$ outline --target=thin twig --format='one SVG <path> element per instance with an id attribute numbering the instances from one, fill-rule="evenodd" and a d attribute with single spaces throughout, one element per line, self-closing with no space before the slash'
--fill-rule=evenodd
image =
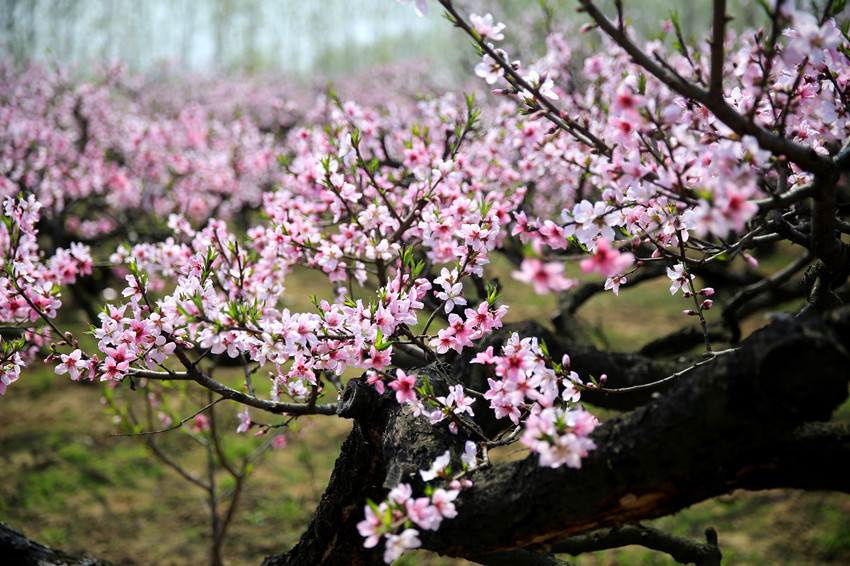
<path id="1" fill-rule="evenodd" d="M 725 32 L 727 20 L 726 11 L 726 0 L 714 0 L 713 5 L 713 32 L 711 44 L 711 64 L 709 88 L 709 94 L 715 97 L 722 98 L 723 94 L 723 87 L 722 83 L 723 77 Z"/>
<path id="2" fill-rule="evenodd" d="M 131 433 L 115 433 L 108 435 L 111 437 L 129 437 L 153 435 L 163 433 L 181 428 L 183 424 L 209 409 L 218 403 L 225 400 L 222 396 L 208 404 L 191 415 L 181 420 L 175 425 L 162 429 L 151 431 L 146 431 Z"/>

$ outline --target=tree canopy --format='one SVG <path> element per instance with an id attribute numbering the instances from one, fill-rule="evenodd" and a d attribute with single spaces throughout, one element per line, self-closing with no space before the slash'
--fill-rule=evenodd
<path id="1" fill-rule="evenodd" d="M 332 90 L 305 108 L 287 90 L 216 92 L 183 105 L 168 86 L 148 85 L 111 67 L 100 81 L 82 83 L 41 67 L 3 66 L 0 183 L 5 215 L 0 230 L 1 393 L 12 396 L 28 365 L 41 358 L 75 381 L 105 381 L 110 404 L 116 391 L 139 388 L 157 408 L 161 383 L 184 383 L 208 392 L 208 403 L 185 415 L 158 414 L 163 430 L 193 423 L 208 440 L 211 457 L 241 484 L 251 463 L 233 467 L 219 448 L 212 408 L 225 400 L 242 405 L 235 431 L 273 437 L 300 417 L 315 415 L 354 421 L 320 504 L 298 545 L 265 564 L 388 564 L 415 547 L 484 564 L 564 564 L 558 556 L 637 543 L 667 553 L 680 563 L 720 564 L 718 536 L 708 529 L 705 542 L 689 541 L 639 524 L 737 489 L 847 490 L 848 425 L 827 422 L 847 397 L 850 332 L 847 200 L 849 43 L 842 1 L 796 9 L 788 2 L 765 3 L 764 28 L 731 31 L 725 1 L 715 0 L 707 37 L 688 43 L 674 15 L 651 41 L 637 39 L 618 1 L 607 15 L 591 0 L 578 2 L 587 24 L 575 30 L 545 12 L 546 52 L 532 63 L 514 59 L 497 18 L 460 11 L 451 0 L 409 2 L 421 16 L 438 3 L 449 22 L 470 38 L 480 60 L 473 72 L 492 90 L 486 95 L 443 93 L 413 98 L 403 77 L 372 77 L 378 86 L 349 101 Z M 591 297 L 608 292 L 627 302 L 634 288 L 662 279 L 682 309 L 681 325 L 629 354 L 599 347 L 582 328 L 577 312 Z M 551 321 L 512 322 L 497 265 L 538 295 L 558 294 L 559 310 Z M 329 284 L 304 310 L 292 307 L 286 287 L 294 269 L 320 272 Z M 64 328 L 59 312 L 74 306 L 89 313 L 94 340 L 87 341 Z M 213 504 L 214 565 L 233 506 L 220 518 Z M 492 449 L 522 446 L 528 457 L 508 463 L 489 458 Z M 116 417 L 133 434 L 149 431 L 115 404 Z M 758 257 L 782 256 L 779 269 L 760 269 Z M 752 333 L 754 316 L 767 311 L 775 321 Z M 217 377 L 224 366 L 242 368 L 237 379 Z M 620 413 L 600 420 L 593 413 L 606 408 Z M 220 103 L 237 93 L 238 109 Z"/>

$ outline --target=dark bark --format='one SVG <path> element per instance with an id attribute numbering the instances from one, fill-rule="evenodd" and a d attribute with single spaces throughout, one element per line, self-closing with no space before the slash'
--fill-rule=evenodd
<path id="1" fill-rule="evenodd" d="M 582 469 L 541 469 L 533 457 L 480 470 L 470 476 L 476 485 L 457 504 L 458 516 L 436 533 L 422 533 L 423 546 L 449 555 L 464 556 L 530 546 L 542 548 L 565 537 L 666 515 L 700 501 L 740 488 L 753 489 L 788 487 L 850 491 L 850 477 L 824 462 L 830 458 L 847 451 L 847 429 L 816 430 L 802 425 L 808 420 L 825 420 L 847 396 L 848 355 L 843 345 L 850 342 L 850 311 L 845 309 L 828 317 L 773 325 L 749 338 L 738 352 L 722 357 L 685 375 L 668 393 L 626 415 L 608 422 L 593 434 L 598 447 L 584 462 Z"/>
<path id="2" fill-rule="evenodd" d="M 104 560 L 76 556 L 62 551 L 53 549 L 30 539 L 20 532 L 0 522 L 0 556 L 4 565 L 15 566 L 42 566 L 46 565 L 59 566 L 116 566 L 112 563 Z"/>
<path id="3" fill-rule="evenodd" d="M 364 566 L 383 563 L 381 549 L 363 549 L 363 540 L 355 526 L 363 517 L 366 499 L 381 500 L 385 494 L 383 485 L 386 471 L 380 449 L 381 437 L 379 432 L 385 425 L 384 420 L 391 407 L 388 397 L 379 397 L 373 388 L 353 379 L 338 405 L 339 416 L 356 418 L 354 427 L 343 445 L 324 495 L 306 530 L 296 546 L 287 553 L 267 557 L 262 566 L 326 565 L 331 566 Z"/>
<path id="4" fill-rule="evenodd" d="M 393 391 L 389 389 L 382 397 L 361 379 L 352 379 L 346 387 L 338 405 L 339 416 L 355 419 L 355 426 L 342 448 L 342 452 L 335 465 L 329 485 L 307 529 L 294 549 L 287 553 L 270 557 L 264 561 L 263 566 L 328 565 L 360 565 L 383 564 L 382 543 L 373 549 L 363 549 L 364 540 L 357 531 L 355 524 L 363 519 L 367 498 L 377 502 L 384 499 L 389 489 L 402 482 L 409 483 L 420 492 L 424 484 L 417 471 L 429 468 L 434 458 L 447 450 L 452 450 L 457 463 L 467 435 L 450 435 L 446 426 L 434 427 L 424 417 L 412 418 L 410 407 L 396 403 Z M 446 376 L 443 364 L 433 364 L 420 370 L 439 394 L 444 394 Z"/>
<path id="5" fill-rule="evenodd" d="M 446 521 L 438 532 L 420 532 L 424 548 L 486 564 L 500 564 L 534 556 L 537 564 L 558 564 L 558 558 L 536 553 L 569 537 L 666 515 L 700 501 L 738 489 L 760 489 L 786 487 L 850 491 L 850 476 L 829 462 L 850 450 L 849 427 L 805 424 L 809 421 L 825 420 L 846 397 L 850 366 L 844 344 L 850 343 L 850 310 L 844 309 L 823 318 L 779 322 L 751 336 L 736 353 L 721 356 L 674 381 L 667 391 L 638 409 L 604 424 L 593 434 L 598 447 L 584 462 L 581 470 L 540 468 L 535 457 L 480 469 L 468 476 L 475 484 L 457 500 L 458 517 Z M 383 492 L 400 481 L 418 482 L 417 470 L 428 468 L 435 457 L 448 449 L 460 453 L 464 438 L 445 434 L 445 426 L 433 427 L 385 398 L 364 402 L 350 414 L 374 441 L 365 451 L 379 455 L 389 475 L 374 478 L 370 489 L 383 482 Z M 637 357 L 618 360 L 626 377 L 646 376 L 653 364 Z M 333 507 L 343 495 L 331 485 L 321 505 Z M 353 406 L 356 395 L 347 391 L 339 406 Z M 308 532 L 298 546 L 323 543 Z M 460 358 L 454 366 L 456 378 L 469 366 Z M 627 359 L 645 364 L 644 369 L 625 368 Z M 547 335 L 539 326 L 526 325 L 522 330 Z M 549 334 L 550 350 L 565 347 Z M 362 516 L 362 506 L 352 506 L 356 521 Z M 589 364 L 605 353 L 587 354 Z"/>
<path id="6" fill-rule="evenodd" d="M 720 356 L 673 381 L 668 389 L 637 409 L 601 425 L 592 435 L 598 447 L 584 460 L 581 469 L 541 469 L 533 455 L 521 461 L 483 467 L 467 475 L 475 484 L 456 501 L 458 517 L 444 522 L 440 531 L 419 533 L 425 549 L 486 564 L 563 564 L 545 551 L 564 549 L 565 539 L 608 529 L 614 529 L 672 513 L 698 502 L 739 489 L 799 488 L 850 492 L 850 475 L 837 462 L 850 461 L 850 425 L 822 424 L 846 398 L 850 371 L 850 307 L 817 317 L 778 322 L 754 334 L 735 352 Z M 422 487 L 417 471 L 426 468 L 447 449 L 458 457 L 466 436 L 447 434 L 445 425 L 434 427 L 396 403 L 391 390 L 382 397 L 360 380 L 351 380 L 338 404 L 340 416 L 355 419 L 355 427 L 344 445 L 326 491 L 306 532 L 292 551 L 266 559 L 264 565 L 382 564 L 382 548 L 364 549 L 355 524 L 362 519 L 366 497 L 379 502 L 398 481 L 411 481 L 416 491 Z M 438 365 L 422 369 L 433 383 L 452 378 Z M 551 336 L 550 350 L 565 347 Z M 693 552 L 714 551 L 701 545 Z M 524 330 L 540 331 L 540 327 L 528 326 Z M 456 378 L 464 367 L 455 365 Z"/>

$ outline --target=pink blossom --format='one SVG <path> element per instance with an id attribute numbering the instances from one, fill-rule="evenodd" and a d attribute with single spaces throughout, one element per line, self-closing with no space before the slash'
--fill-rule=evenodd
<path id="1" fill-rule="evenodd" d="M 489 55 L 485 53 L 481 62 L 475 66 L 474 71 L 476 75 L 484 79 L 486 83 L 491 85 L 504 75 L 504 69 L 498 62 Z M 496 50 L 497 53 L 505 53 L 501 50 Z M 492 49 L 492 44 L 489 44 Z"/>
<path id="2" fill-rule="evenodd" d="M 544 97 L 554 100 L 559 98 L 558 94 L 554 91 L 554 83 L 551 78 L 539 75 L 537 71 L 531 70 L 528 75 L 523 77 L 526 83 L 537 90 Z M 523 90 L 521 96 L 527 101 L 536 103 L 536 97 L 531 91 Z"/>
<path id="3" fill-rule="evenodd" d="M 596 241 L 593 255 L 581 261 L 580 266 L 584 273 L 589 273 L 595 271 L 606 277 L 612 277 L 623 274 L 634 262 L 634 256 L 629 252 L 620 252 L 613 247 L 607 239 L 601 238 Z"/>
<path id="4" fill-rule="evenodd" d="M 624 276 L 620 275 L 614 275 L 607 279 L 604 285 L 604 290 L 612 290 L 617 297 L 619 293 L 619 287 L 627 282 L 627 280 Z"/>
<path id="5" fill-rule="evenodd" d="M 462 295 L 463 291 L 462 283 L 458 282 L 453 284 L 447 283 L 443 283 L 443 291 L 437 292 L 435 294 L 439 300 L 444 301 L 444 309 L 447 314 L 452 311 L 455 305 L 464 305 L 468 303 Z"/>
<path id="6" fill-rule="evenodd" d="M 385 390 L 384 382 L 383 377 L 380 373 L 373 371 L 369 371 L 366 375 L 367 379 L 367 383 L 373 386 L 377 390 L 379 394 L 383 394 Z"/>
<path id="7" fill-rule="evenodd" d="M 461 457 L 462 462 L 467 469 L 473 469 L 477 467 L 477 446 L 474 441 L 467 440 L 465 444 L 464 454 Z"/>
<path id="8" fill-rule="evenodd" d="M 436 530 L 442 521 L 442 517 L 436 508 L 431 505 L 431 501 L 429 497 L 414 498 L 408 499 L 405 504 L 405 510 L 409 519 L 420 528 L 427 530 Z"/>
<path id="9" fill-rule="evenodd" d="M 406 374 L 402 369 L 396 369 L 396 379 L 392 381 L 388 384 L 392 389 L 396 391 L 396 398 L 398 403 L 410 403 L 415 404 L 417 401 L 417 397 L 414 388 L 416 380 L 415 376 Z"/>
<path id="10" fill-rule="evenodd" d="M 688 286 L 688 282 L 693 279 L 693 275 L 687 273 L 683 264 L 679 263 L 671 268 L 667 268 L 667 276 L 672 282 L 669 293 L 674 294 L 681 288 L 686 291 Z"/>
<path id="11" fill-rule="evenodd" d="M 450 452 L 446 451 L 445 453 L 435 459 L 429 470 L 421 470 L 420 473 L 423 481 L 428 482 L 433 480 L 444 472 L 445 468 L 450 464 Z"/>
<path id="12" fill-rule="evenodd" d="M 57 364 L 54 370 L 56 374 L 60 374 L 68 373 L 70 378 L 73 380 L 79 380 L 80 376 L 80 371 L 86 367 L 86 361 L 82 357 L 83 353 L 80 349 L 76 349 L 70 354 L 60 354 L 61 363 Z"/>
<path id="13" fill-rule="evenodd" d="M 365 548 L 372 548 L 377 545 L 380 539 L 380 530 L 383 526 L 381 518 L 369 504 L 365 508 L 365 519 L 357 523 L 357 527 L 359 534 L 365 538 L 364 545 Z M 382 506 L 387 507 L 383 503 Z"/>
<path id="14" fill-rule="evenodd" d="M 193 417 L 191 427 L 192 431 L 196 433 L 200 433 L 204 431 L 209 430 L 210 426 L 209 420 L 206 416 L 202 414 L 198 414 Z"/>
<path id="15" fill-rule="evenodd" d="M 421 542 L 418 538 L 418 532 L 414 529 L 409 528 L 404 530 L 398 535 L 393 534 L 386 536 L 385 547 L 385 551 L 383 557 L 385 563 L 389 564 L 401 557 L 405 550 L 417 548 L 421 546 Z"/>
<path id="16" fill-rule="evenodd" d="M 484 351 L 480 352 L 472 359 L 470 363 L 475 363 L 492 365 L 495 361 L 493 354 L 493 346 L 488 346 Z"/>
<path id="17" fill-rule="evenodd" d="M 237 414 L 240 424 L 237 428 L 237 433 L 243 433 L 248 431 L 253 425 L 253 423 L 250 417 L 247 406 L 243 411 Z"/>
<path id="18" fill-rule="evenodd" d="M 520 270 L 512 272 L 512 277 L 517 280 L 525 283 L 532 284 L 536 293 L 542 295 L 551 292 L 560 292 L 571 288 L 575 286 L 576 282 L 568 278 L 564 275 L 565 269 L 563 263 L 559 262 L 544 262 L 535 258 L 525 258 L 521 264 Z"/>
<path id="19" fill-rule="evenodd" d="M 457 513 L 453 502 L 459 495 L 459 490 L 449 490 L 447 491 L 442 488 L 437 488 L 431 496 L 431 503 L 441 516 L 450 519 L 456 517 Z"/>
<path id="20" fill-rule="evenodd" d="M 483 16 L 472 13 L 469 17 L 472 27 L 482 38 L 486 37 L 498 41 L 504 39 L 504 35 L 500 32 L 506 27 L 503 23 L 494 24 L 493 16 L 488 13 Z"/>

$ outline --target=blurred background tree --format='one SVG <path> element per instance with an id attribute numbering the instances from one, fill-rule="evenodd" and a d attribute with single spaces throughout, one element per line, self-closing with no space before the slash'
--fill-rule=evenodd
<path id="1" fill-rule="evenodd" d="M 41 60 L 83 66 L 95 61 L 121 60 L 133 72 L 165 67 L 177 71 L 245 73 L 286 71 L 290 76 L 340 75 L 378 64 L 416 58 L 440 63 L 431 67 L 444 81 L 468 78 L 472 51 L 465 48 L 464 40 L 438 17 L 417 19 L 408 8 L 390 0 L 347 0 L 339 2 L 290 0 L 47 0 L 0 0 L 0 51 L 18 61 Z M 458 4 L 475 13 L 492 12 L 497 19 L 512 22 L 512 29 L 526 30 L 522 37 L 509 37 L 523 52 L 541 46 L 546 34 L 526 33 L 545 22 L 545 7 L 557 11 L 561 20 L 575 9 L 575 3 L 568 0 L 468 0 Z M 647 0 L 627 7 L 638 30 L 654 34 L 659 20 L 668 17 L 673 7 L 678 11 L 686 35 L 707 29 L 707 0 L 678 3 L 674 6 L 663 0 Z M 753 25 L 761 13 L 756 0 L 742 0 L 730 8 L 739 25 Z"/>

